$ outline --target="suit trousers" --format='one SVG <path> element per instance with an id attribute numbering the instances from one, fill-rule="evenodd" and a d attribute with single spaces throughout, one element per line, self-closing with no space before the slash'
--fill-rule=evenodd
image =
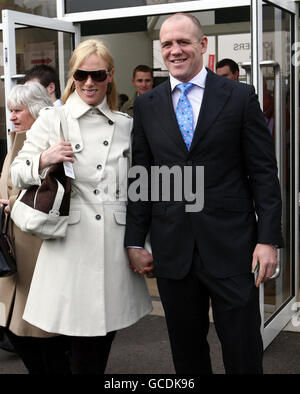
<path id="1" fill-rule="evenodd" d="M 259 305 L 259 293 L 254 283 L 254 275 L 250 273 L 238 275 L 232 277 L 220 278 L 214 276 L 205 271 L 196 247 L 195 249 L 192 267 L 189 273 L 183 279 L 177 280 L 162 278 L 157 278 L 157 283 L 162 303 L 164 308 L 175 370 L 177 374 L 212 374 L 209 345 L 207 338 L 209 327 L 209 308 L 211 303 L 216 331 L 221 343 L 224 366 L 226 374 L 262 374 L 263 343 L 260 330 L 261 320 Z"/>

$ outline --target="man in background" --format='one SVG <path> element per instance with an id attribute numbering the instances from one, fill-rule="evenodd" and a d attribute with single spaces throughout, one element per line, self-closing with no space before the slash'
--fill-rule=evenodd
<path id="1" fill-rule="evenodd" d="M 60 84 L 58 75 L 54 68 L 48 65 L 40 64 L 42 65 L 37 65 L 30 69 L 25 75 L 24 79 L 24 83 L 31 81 L 38 82 L 42 84 L 47 90 L 49 96 L 54 106 L 58 106 L 62 105 L 60 98 L 61 96 Z"/>
<path id="2" fill-rule="evenodd" d="M 221 76 L 237 81 L 239 80 L 239 67 L 237 63 L 233 60 L 228 58 L 227 58 L 220 60 L 216 65 L 216 73 Z"/>
<path id="3" fill-rule="evenodd" d="M 125 112 L 131 116 L 133 116 L 133 108 L 134 102 L 136 97 L 141 95 L 151 90 L 153 86 L 153 71 L 149 66 L 145 65 L 138 65 L 133 72 L 132 82 L 136 90 L 134 96 L 123 105 L 120 110 L 121 112 Z"/>

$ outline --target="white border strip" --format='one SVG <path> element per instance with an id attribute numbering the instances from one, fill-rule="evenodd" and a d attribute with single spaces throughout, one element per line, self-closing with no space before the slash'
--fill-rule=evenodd
<path id="1" fill-rule="evenodd" d="M 155 5 L 150 5 L 135 7 L 120 8 L 114 9 L 93 11 L 73 13 L 64 14 L 64 16 L 60 19 L 70 22 L 77 22 L 108 19 L 132 17 L 137 16 L 157 15 L 164 14 L 171 14 L 177 12 L 185 12 L 211 10 L 222 8 L 245 6 L 250 6 L 250 0 L 199 0 L 195 1 L 191 1 L 179 2 Z"/>

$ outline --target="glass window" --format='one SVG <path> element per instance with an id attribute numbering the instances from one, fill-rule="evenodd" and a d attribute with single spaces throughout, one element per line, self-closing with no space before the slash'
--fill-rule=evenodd
<path id="1" fill-rule="evenodd" d="M 65 7 L 66 13 L 84 12 L 87 11 L 102 10 L 133 7 L 140 6 L 161 4 L 183 2 L 187 0 L 109 0 L 111 1 L 103 0 L 99 0 L 95 2 L 95 0 L 84 0 L 86 1 L 78 0 L 65 0 Z"/>
<path id="2" fill-rule="evenodd" d="M 27 13 L 43 16 L 50 17 L 57 17 L 56 10 L 56 0 L 2 0 L 0 3 L 0 10 L 7 9 Z M 2 23 L 2 17 L 0 12 L 0 19 Z"/>

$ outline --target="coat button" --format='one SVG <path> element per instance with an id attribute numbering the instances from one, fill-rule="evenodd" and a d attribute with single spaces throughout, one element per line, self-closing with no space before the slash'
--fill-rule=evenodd
<path id="1" fill-rule="evenodd" d="M 109 143 L 109 142 L 105 140 L 103 143 L 103 145 L 107 146 Z"/>
<path id="2" fill-rule="evenodd" d="M 96 195 L 97 195 L 101 192 L 97 189 L 96 189 L 92 192 Z"/>
<path id="3" fill-rule="evenodd" d="M 75 149 L 79 149 L 80 148 L 80 144 L 76 144 L 75 147 Z"/>
<path id="4" fill-rule="evenodd" d="M 115 123 L 113 121 L 109 119 L 108 121 L 109 125 L 113 125 Z"/>
<path id="5" fill-rule="evenodd" d="M 102 169 L 102 165 L 100 163 L 98 166 L 97 164 L 97 169 L 100 170 Z"/>
<path id="6" fill-rule="evenodd" d="M 101 215 L 98 214 L 95 216 L 96 220 L 100 220 L 101 219 Z"/>
<path id="7" fill-rule="evenodd" d="M 26 164 L 29 166 L 30 165 L 30 161 L 28 160 L 26 160 Z"/>

